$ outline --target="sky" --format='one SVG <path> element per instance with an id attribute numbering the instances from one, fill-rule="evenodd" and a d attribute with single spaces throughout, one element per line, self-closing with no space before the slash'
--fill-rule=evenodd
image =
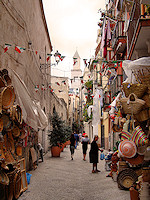
<path id="1" fill-rule="evenodd" d="M 98 12 L 99 8 L 104 9 L 105 7 L 105 0 L 43 0 L 44 10 L 48 28 L 51 41 L 53 48 L 53 54 L 58 50 L 62 56 L 65 56 L 64 60 L 59 62 L 59 64 L 55 66 L 52 66 L 52 75 L 57 76 L 65 76 L 70 77 L 70 71 L 73 67 L 73 57 L 76 51 L 77 50 L 81 59 L 81 69 L 83 72 L 85 65 L 84 67 L 83 59 L 90 59 L 94 55 L 94 51 L 97 45 L 96 43 L 98 26 L 98 22 L 101 16 Z M 55 63 L 54 57 L 52 55 L 52 63 Z"/>

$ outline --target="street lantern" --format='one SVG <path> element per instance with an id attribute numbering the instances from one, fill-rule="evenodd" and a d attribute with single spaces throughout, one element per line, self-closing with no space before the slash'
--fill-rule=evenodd
<path id="1" fill-rule="evenodd" d="M 58 49 L 55 54 L 54 53 L 56 63 L 58 64 L 60 60 L 61 55 L 58 51 Z"/>

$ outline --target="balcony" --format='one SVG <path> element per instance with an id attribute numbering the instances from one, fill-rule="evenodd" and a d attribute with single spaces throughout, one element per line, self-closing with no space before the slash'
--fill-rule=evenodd
<path id="1" fill-rule="evenodd" d="M 128 51 L 128 56 L 127 54 L 128 59 L 132 60 L 140 58 L 140 57 L 149 56 L 150 50 L 149 51 L 150 41 L 150 15 L 144 11 L 145 7 L 145 6 L 141 4 L 140 5 L 141 0 L 135 0 L 133 6 L 130 21 L 128 29 Z M 144 1 L 145 0 L 141 1 L 144 2 Z"/>
<path id="2" fill-rule="evenodd" d="M 112 34 L 112 47 L 115 51 L 122 52 L 123 52 L 126 47 L 126 33 L 124 31 L 124 21 L 118 21 L 116 24 L 115 28 Z"/>

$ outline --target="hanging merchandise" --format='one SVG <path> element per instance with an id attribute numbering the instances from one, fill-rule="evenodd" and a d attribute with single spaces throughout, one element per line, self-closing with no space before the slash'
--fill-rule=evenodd
<path id="1" fill-rule="evenodd" d="M 133 93 L 139 98 L 141 98 L 144 94 L 147 89 L 147 85 L 142 84 L 138 83 L 137 84 L 129 83 L 123 83 L 122 86 L 123 84 L 123 89 L 125 93 L 126 98 L 127 97 L 132 93 Z"/>
<path id="2" fill-rule="evenodd" d="M 122 107 L 125 114 L 135 114 L 139 113 L 142 109 L 145 103 L 145 101 L 137 98 L 137 96 L 133 93 L 131 93 L 128 98 L 121 98 Z"/>
<path id="3" fill-rule="evenodd" d="M 147 144 L 148 144 L 149 141 L 146 134 L 145 134 L 140 126 L 138 126 L 133 130 L 131 140 L 134 141 L 137 146 L 141 146 Z"/>
<path id="4" fill-rule="evenodd" d="M 137 149 L 135 143 L 133 141 L 129 140 L 126 139 L 126 140 L 120 142 L 118 149 L 120 155 L 123 157 L 131 158 L 135 156 L 137 152 Z"/>

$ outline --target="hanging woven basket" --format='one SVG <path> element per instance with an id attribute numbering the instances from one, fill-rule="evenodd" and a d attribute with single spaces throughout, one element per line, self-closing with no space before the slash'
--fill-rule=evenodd
<path id="1" fill-rule="evenodd" d="M 123 110 L 125 114 L 133 114 L 131 113 L 135 114 L 139 113 L 142 109 L 145 103 L 145 101 L 141 99 L 138 99 L 136 95 L 133 93 L 131 93 L 128 98 L 121 98 L 121 100 L 120 100 L 122 103 Z"/>
<path id="2" fill-rule="evenodd" d="M 14 182 L 13 180 L 14 188 L 13 186 L 14 190 L 12 191 L 14 191 L 14 195 L 15 199 L 18 199 L 20 195 L 21 189 L 21 174 L 20 170 L 18 170 L 15 175 L 14 178 Z"/>
<path id="3" fill-rule="evenodd" d="M 123 89 L 125 93 L 126 98 L 127 97 L 132 93 L 133 93 L 139 98 L 141 98 L 144 94 L 147 89 L 147 86 L 143 84 L 138 84 L 140 83 L 136 84 L 124 83 L 121 85 L 123 85 Z"/>
<path id="4" fill-rule="evenodd" d="M 0 184 L 7 185 L 9 184 L 9 179 L 6 173 L 1 170 L 0 171 Z"/>
<path id="5" fill-rule="evenodd" d="M 1 94 L 2 108 L 7 109 L 9 109 L 13 104 L 15 100 L 15 95 L 14 88 L 11 86 L 7 86 L 9 87 L 5 87 L 2 91 Z"/>
<path id="6" fill-rule="evenodd" d="M 12 131 L 13 136 L 15 137 L 19 137 L 20 134 L 20 130 L 18 126 L 16 125 L 14 125 L 14 127 Z"/>
<path id="7" fill-rule="evenodd" d="M 14 121 L 15 119 L 18 123 L 22 124 L 23 119 L 22 116 L 22 110 L 20 106 L 18 105 L 12 105 L 14 106 L 10 107 L 10 116 Z"/>

